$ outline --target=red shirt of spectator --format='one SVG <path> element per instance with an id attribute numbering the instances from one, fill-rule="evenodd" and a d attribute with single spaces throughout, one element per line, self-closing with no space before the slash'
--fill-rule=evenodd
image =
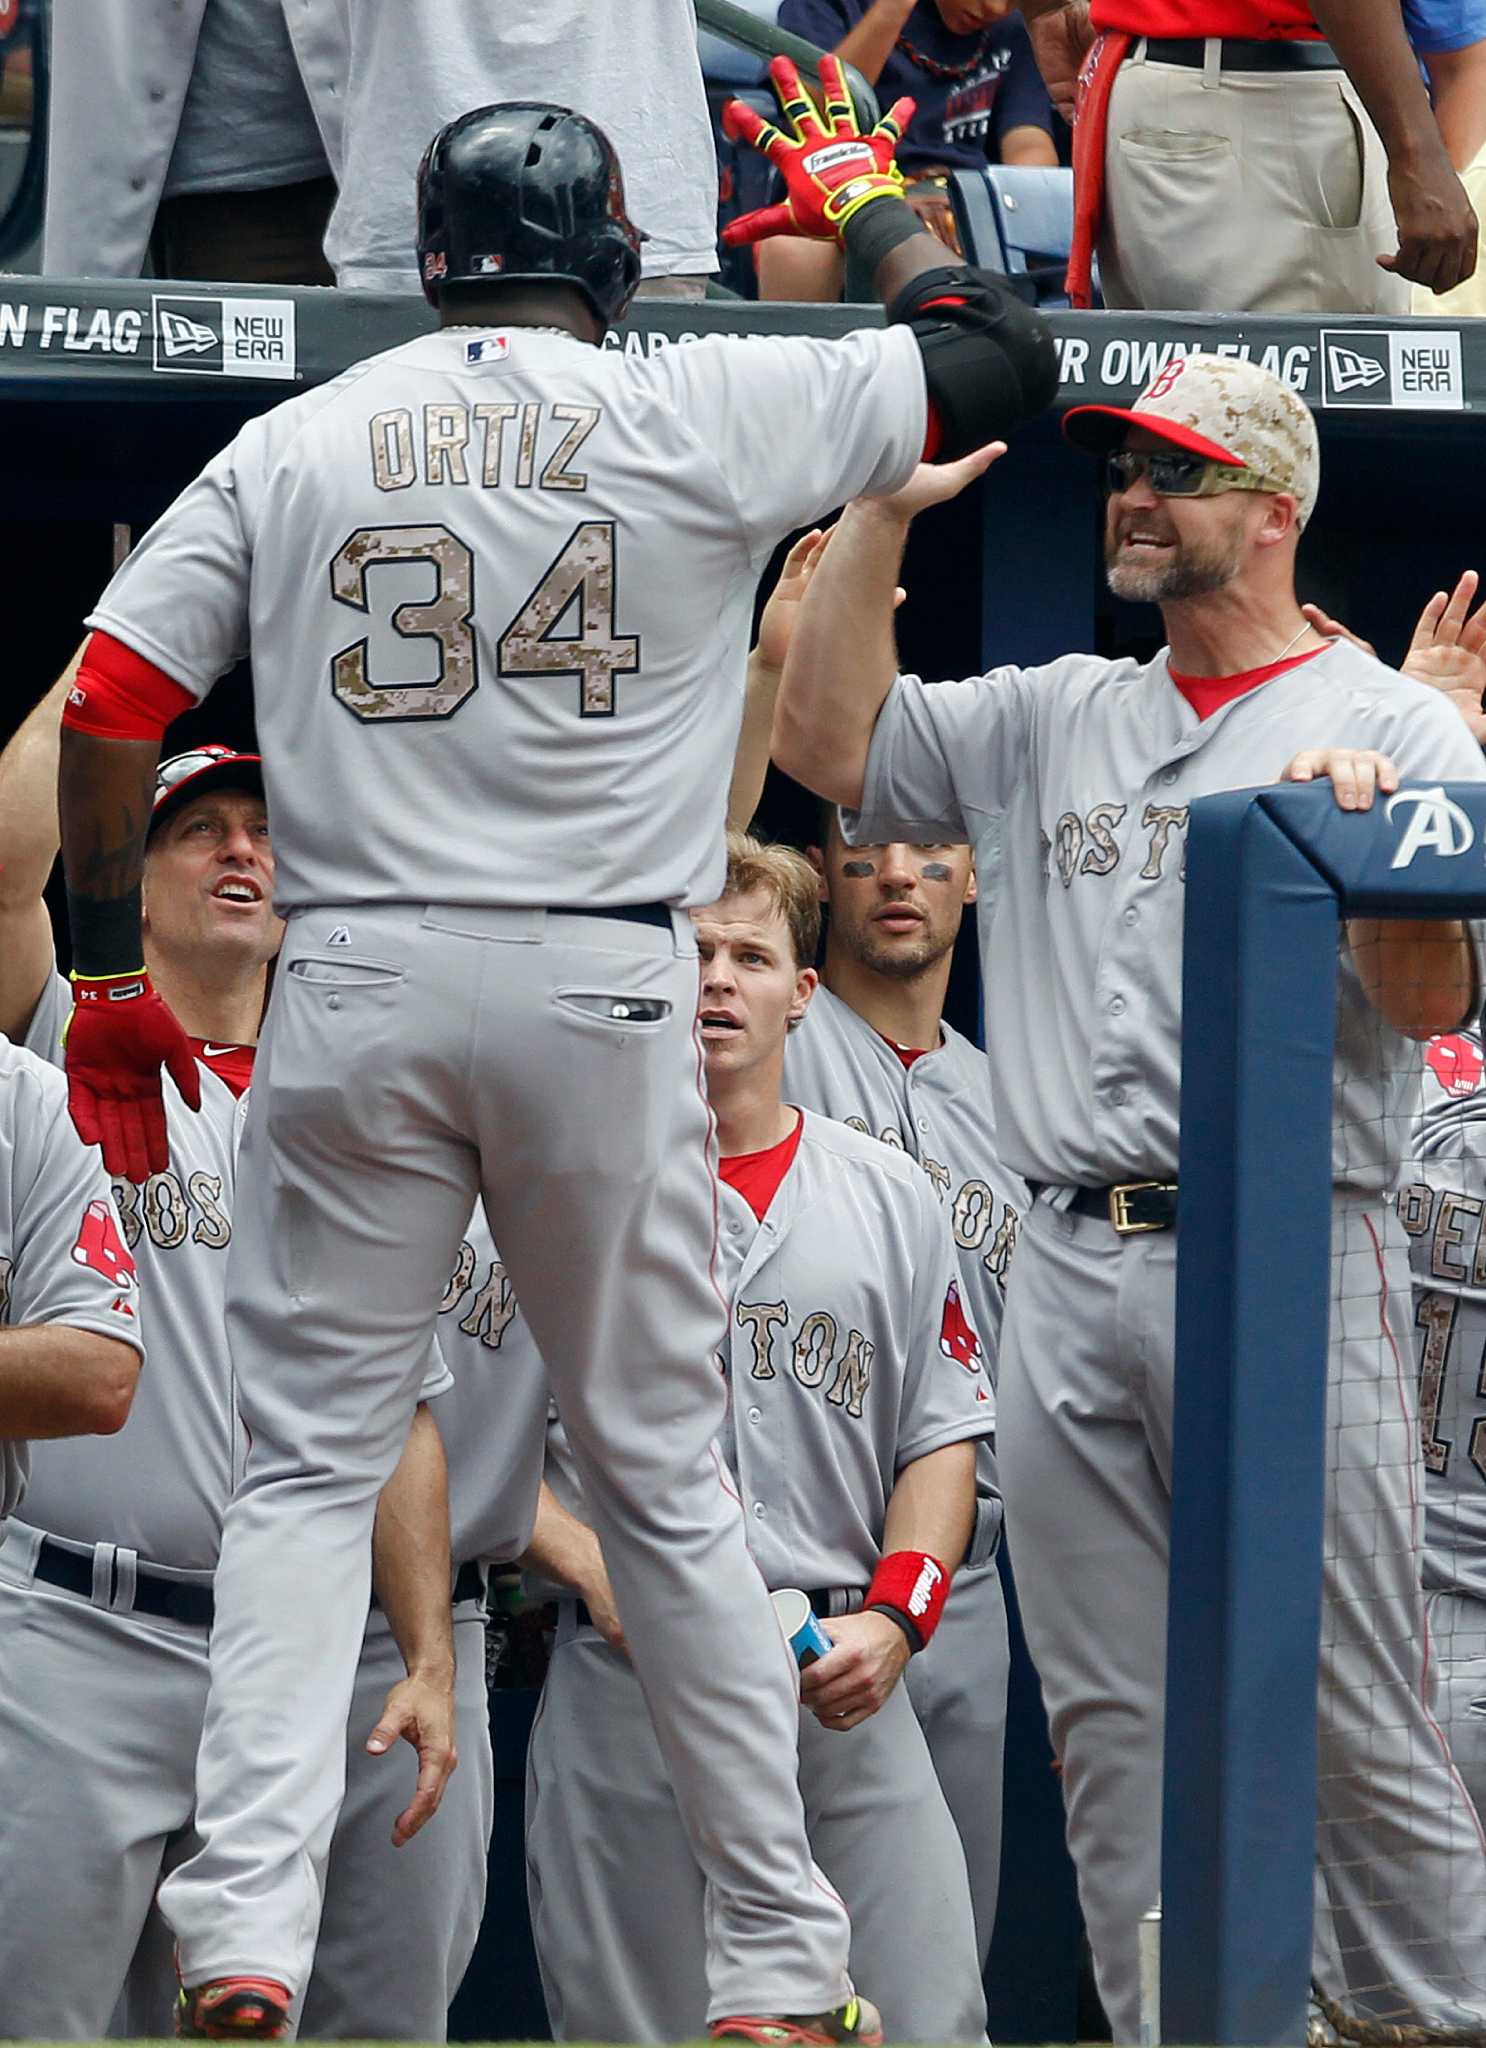
<path id="1" fill-rule="evenodd" d="M 1224 37 L 1257 40 L 1323 40 L 1307 0 L 1092 0 L 1091 21 L 1097 29 L 1125 31 L 1138 36 L 1168 39 Z"/>

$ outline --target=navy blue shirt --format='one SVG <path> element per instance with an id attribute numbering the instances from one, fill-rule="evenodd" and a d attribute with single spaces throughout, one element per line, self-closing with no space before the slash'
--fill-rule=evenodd
<path id="1" fill-rule="evenodd" d="M 1421 54 L 1454 52 L 1486 39 L 1486 0 L 1402 0 L 1405 25 L 1414 49 Z"/>
<path id="2" fill-rule="evenodd" d="M 911 95 L 917 103 L 916 113 L 896 157 L 906 174 L 930 165 L 975 169 L 998 157 L 1001 138 L 1012 129 L 1028 125 L 1052 132 L 1052 110 L 1021 18 L 1015 15 L 980 32 L 951 34 L 933 0 L 918 0 L 877 82 L 875 90 L 884 111 L 900 96 Z M 831 51 L 867 13 L 873 0 L 782 0 L 777 24 Z M 904 46 L 955 75 L 941 78 L 913 59 Z"/>

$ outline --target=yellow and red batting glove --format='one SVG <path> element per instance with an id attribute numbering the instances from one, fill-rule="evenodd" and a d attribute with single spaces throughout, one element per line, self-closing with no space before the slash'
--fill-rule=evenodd
<path id="1" fill-rule="evenodd" d="M 191 1110 L 200 1108 L 200 1074 L 185 1033 L 142 969 L 134 973 L 90 977 L 73 974 L 74 1007 L 63 1036 L 69 1112 L 84 1144 L 100 1146 L 106 1171 L 138 1184 L 169 1166 L 161 1070 L 165 1066 Z"/>
<path id="2" fill-rule="evenodd" d="M 725 133 L 760 150 L 781 173 L 788 195 L 782 203 L 738 217 L 724 228 L 722 240 L 733 247 L 784 234 L 839 242 L 846 223 L 865 206 L 884 196 L 901 197 L 905 186 L 893 156 L 916 105 L 911 98 L 900 98 L 868 134 L 861 133 L 839 58 L 828 55 L 821 59 L 820 74 L 825 100 L 823 117 L 801 83 L 793 61 L 776 56 L 768 71 L 787 129 L 773 126 L 738 98 L 728 102 L 722 114 Z"/>

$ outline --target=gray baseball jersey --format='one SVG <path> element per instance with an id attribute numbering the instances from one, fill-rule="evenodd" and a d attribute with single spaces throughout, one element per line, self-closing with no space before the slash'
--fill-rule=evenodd
<path id="1" fill-rule="evenodd" d="M 917 1458 L 990 1429 L 990 1392 L 963 1309 L 947 1220 L 928 1180 L 913 1161 L 846 1127 L 806 1111 L 797 1151 L 761 1222 L 743 1195 L 723 1184 L 719 1281 L 731 1305 L 724 1363 L 731 1400 L 722 1445 L 742 1498 L 749 1546 L 767 1585 L 835 1593 L 835 1612 L 858 1603 L 880 1558 L 885 1511 L 900 1469 Z M 692 2039 L 705 2019 L 701 1877 L 688 1850 L 633 1670 L 589 1629 L 562 1626 L 529 1759 L 527 1848 L 534 1930 L 555 2031 L 563 2038 Z M 800 1780 L 815 1855 L 846 1897 L 864 1972 L 905 2039 L 981 2040 L 985 2012 L 964 1854 L 905 1697 L 896 1692 L 879 1715 L 847 1735 L 824 1734 L 802 1713 Z"/>
<path id="2" fill-rule="evenodd" d="M 1064 1187 L 1175 1174 L 1177 1165 L 1184 830 L 1192 797 L 1275 780 L 1301 748 L 1347 746 L 1383 750 L 1409 779 L 1482 779 L 1486 763 L 1449 705 L 1341 643 L 1199 721 L 1172 683 L 1165 654 L 1144 668 L 1082 656 L 937 687 L 900 677 L 874 732 L 861 815 L 844 817 L 848 839 L 968 839 L 977 845 L 990 1071 L 1003 1157 L 1029 1179 Z M 1024 1618 L 1047 1705 L 1100 1989 L 1118 2041 L 1139 2035 L 1137 1924 L 1158 1895 L 1175 1244 L 1170 1234 L 1120 1239 L 1103 1220 L 1066 1213 L 1043 1198 L 1027 1214 L 1004 1326 L 998 1399 L 1001 1466 Z M 1418 1083 L 1419 1049 L 1392 1032 L 1367 1004 L 1343 942 L 1339 988 L 1330 1413 L 1358 1426 L 1335 1433 L 1326 1525 L 1326 1680 L 1318 1695 L 1322 1767 L 1318 1839 L 1333 1929 L 1357 2003 L 1452 2015 L 1475 2005 L 1486 1926 L 1479 1837 L 1426 1700 L 1425 1629 L 1414 1544 L 1414 1410 L 1395 1363 L 1408 1291 L 1403 1235 L 1387 1209 Z M 1353 1793 L 1359 1780 L 1409 1821 L 1389 1850 Z M 1354 1703 L 1365 1694 L 1376 1707 L 1359 1728 Z"/>
<path id="3" fill-rule="evenodd" d="M 894 1048 L 846 1003 L 822 985 L 815 992 L 804 1020 L 787 1041 L 784 1075 L 786 1097 L 909 1152 L 923 1167 L 949 1211 L 967 1303 L 976 1328 L 987 1345 L 992 1380 L 1007 1277 L 1019 1225 L 1030 1198 L 1023 1180 L 1000 1165 L 984 1053 L 946 1023 L 942 1027 L 942 1044 L 905 1065 Z"/>
<path id="4" fill-rule="evenodd" d="M 142 1353 L 139 1292 L 133 1263 L 122 1240 L 117 1213 L 96 1152 L 79 1144 L 66 1110 L 66 1088 L 54 1070 L 22 1048 L 0 1037 L 0 1323 L 13 1328 L 34 1324 L 63 1324 L 120 1339 Z M 0 1525 L 16 1510 L 26 1489 L 29 1447 L 23 1439 L 0 1435 Z"/>
<path id="5" fill-rule="evenodd" d="M 710 902 L 722 887 L 724 798 L 742 709 L 748 635 L 758 573 L 778 538 L 856 494 L 901 485 L 924 446 L 925 384 L 915 336 L 899 326 L 826 343 L 802 338 L 706 341 L 640 361 L 551 331 L 447 329 L 357 365 L 329 384 L 249 422 L 128 557 L 90 618 L 200 697 L 251 643 L 280 910 L 379 901 L 551 906 Z M 792 448 L 788 462 L 760 460 L 764 432 Z"/>
<path id="6" fill-rule="evenodd" d="M 851 1007 L 822 986 L 787 1043 L 784 1082 L 787 1098 L 877 1137 L 919 1159 L 950 1215 L 965 1298 L 987 1351 L 986 1367 L 994 1385 L 1007 1274 L 1020 1222 L 1030 1199 L 1024 1183 L 998 1162 L 985 1056 L 950 1025 L 943 1025 L 942 1044 L 905 1065 L 895 1049 Z M 1008 1625 L 995 1552 L 1001 1530 L 1001 1502 L 993 1440 L 988 1437 L 979 1446 L 977 1530 L 965 1565 L 956 1577 L 944 1621 L 931 1644 L 909 1666 L 908 1689 L 964 1847 L 982 1956 L 988 1951 L 994 1926 L 1001 1865 L 1002 1760 L 1009 1667 Z"/>
<path id="7" fill-rule="evenodd" d="M 1422 1114 L 1398 1200 L 1399 1218 L 1411 1242 L 1421 1438 L 1425 1473 L 1425 1588 L 1486 1599 L 1486 1231 L 1486 1070 L 1478 1031 L 1438 1037 L 1427 1047 Z"/>
<path id="8" fill-rule="evenodd" d="M 717 159 L 698 58 L 693 0 L 626 0 L 624 7 L 593 7 L 584 0 L 504 0 L 498 9 L 471 7 L 463 0 L 420 0 L 417 8 L 347 7 L 350 50 L 338 202 L 325 239 L 341 288 L 417 292 L 415 172 L 425 142 L 442 124 L 487 101 L 533 98 L 576 108 L 598 122 L 619 152 L 629 214 L 648 237 L 643 254 L 646 277 L 715 272 Z"/>
<path id="9" fill-rule="evenodd" d="M 1002 1158 L 1028 1179 L 1055 1185 L 1103 1185 L 1124 1179 L 1175 1175 L 1177 1163 L 1184 843 L 1189 802 L 1200 795 L 1274 781 L 1303 747 L 1354 746 L 1380 749 L 1412 780 L 1482 780 L 1486 764 L 1459 718 L 1438 696 L 1342 642 L 1200 721 L 1170 682 L 1165 652 L 1145 667 L 1074 654 L 1039 670 L 1002 669 L 972 680 L 931 686 L 900 676 L 876 724 L 861 815 L 842 816 L 849 839 L 970 839 L 983 892 L 979 916 L 985 975 L 987 1041 Z M 1407 1043 L 1379 1024 L 1342 949 L 1338 1126 L 1336 1181 L 1363 1191 L 1392 1192 L 1399 1162 L 1399 1110 L 1413 1108 Z"/>

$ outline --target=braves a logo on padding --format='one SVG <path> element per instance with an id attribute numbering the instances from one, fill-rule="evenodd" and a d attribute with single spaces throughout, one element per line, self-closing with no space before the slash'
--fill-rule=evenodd
<path id="1" fill-rule="evenodd" d="M 958 1282 L 951 1281 L 946 1294 L 940 1334 L 940 1348 L 944 1355 L 955 1360 L 969 1372 L 975 1373 L 980 1370 L 982 1351 L 981 1343 L 962 1306 Z"/>
<path id="2" fill-rule="evenodd" d="M 102 1275 L 122 1290 L 132 1290 L 136 1284 L 136 1271 L 133 1259 L 124 1243 L 113 1210 L 108 1203 L 96 1199 L 89 1202 L 84 1213 L 79 1233 L 71 1254 L 74 1261 Z"/>
<path id="3" fill-rule="evenodd" d="M 1479 1089 L 1486 1071 L 1486 1062 L 1481 1047 L 1470 1038 L 1459 1034 L 1449 1034 L 1433 1038 L 1427 1046 L 1426 1060 L 1441 1088 L 1452 1097 L 1469 1097 Z"/>

